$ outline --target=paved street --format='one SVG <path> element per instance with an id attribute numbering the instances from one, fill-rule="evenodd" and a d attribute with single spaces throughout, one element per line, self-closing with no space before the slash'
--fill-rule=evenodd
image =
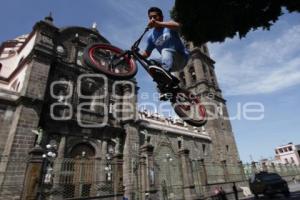
<path id="1" fill-rule="evenodd" d="M 271 199 L 278 200 L 283 200 L 287 199 L 292 200 L 300 200 L 300 183 L 294 184 L 296 183 L 290 183 L 289 186 L 291 194 L 292 195 L 288 198 L 284 197 L 283 195 L 279 194 L 276 195 L 271 198 L 265 197 L 262 195 L 258 198 L 263 200 L 263 199 L 267 200 Z M 243 198 L 243 200 L 252 200 L 256 198 L 253 197 L 249 197 L 251 198 Z"/>

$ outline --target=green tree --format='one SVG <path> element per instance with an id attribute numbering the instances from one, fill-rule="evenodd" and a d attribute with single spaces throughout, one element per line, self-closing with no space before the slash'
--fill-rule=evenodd
<path id="1" fill-rule="evenodd" d="M 181 30 L 182 34 L 188 41 L 192 41 L 197 44 L 201 44 L 209 41 L 212 42 L 223 42 L 227 37 L 231 38 L 238 34 L 240 38 L 245 37 L 250 30 L 254 30 L 258 28 L 268 29 L 279 19 L 277 18 L 283 14 L 284 8 L 289 12 L 300 12 L 300 0 L 176 0 L 174 7 L 171 13 L 172 18 L 182 24 L 182 28 Z"/>

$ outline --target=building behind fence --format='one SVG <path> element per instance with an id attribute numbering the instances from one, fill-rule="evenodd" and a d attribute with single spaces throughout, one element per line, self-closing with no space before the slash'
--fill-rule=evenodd
<path id="1" fill-rule="evenodd" d="M 154 199 L 197 199 L 211 196 L 215 187 L 221 186 L 230 194 L 233 181 L 239 186 L 245 185 L 245 177 L 227 111 L 226 102 L 219 87 L 214 69 L 215 62 L 211 59 L 206 45 L 196 46 L 191 43 L 186 43 L 191 51 L 191 58 L 185 68 L 175 74 L 181 80 L 181 85 L 201 97 L 202 102 L 207 104 L 207 112 L 213 114 L 214 118 L 209 120 L 203 127 L 195 127 L 188 125 L 181 120 L 163 117 L 146 109 L 140 110 L 137 107 L 138 86 L 134 78 L 124 82 L 110 79 L 84 63 L 85 47 L 95 42 L 109 44 L 96 28 L 72 27 L 59 28 L 54 25 L 52 16 L 49 16 L 35 24 L 31 33 L 3 43 L 0 48 L 0 134 L 1 138 L 0 145 L 1 160 L 0 171 L 0 198 L 8 200 L 13 199 L 55 199 L 98 198 L 109 199 L 126 197 L 130 199 L 144 199 L 148 196 Z M 128 104 L 134 108 L 132 112 L 117 112 L 124 108 L 128 111 Z M 102 123 L 107 119 L 105 126 L 91 127 Z M 99 52 L 100 56 L 111 56 L 104 52 Z M 49 144 L 53 149 L 48 149 Z"/>
<path id="2" fill-rule="evenodd" d="M 245 177 L 248 179 L 250 178 L 252 174 L 263 171 L 273 173 L 277 173 L 288 181 L 295 180 L 300 180 L 300 165 L 292 164 L 287 164 L 275 163 L 277 164 L 270 162 L 266 163 L 262 162 L 253 162 L 250 164 L 244 164 Z"/>

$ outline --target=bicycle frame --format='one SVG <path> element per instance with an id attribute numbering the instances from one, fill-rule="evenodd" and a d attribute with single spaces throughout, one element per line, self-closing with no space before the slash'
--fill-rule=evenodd
<path id="1" fill-rule="evenodd" d="M 137 71 L 137 65 L 132 62 L 137 60 L 148 73 L 152 77 L 154 82 L 156 83 L 159 90 L 162 94 L 172 94 L 161 100 L 170 100 L 175 112 L 188 123 L 194 126 L 201 126 L 206 123 L 206 114 L 205 107 L 202 105 L 199 97 L 193 95 L 190 91 L 179 86 L 180 81 L 170 73 L 164 69 L 160 63 L 148 59 L 139 52 L 139 44 L 149 28 L 147 27 L 141 35 L 133 44 L 130 50 L 123 51 L 118 48 L 108 44 L 96 43 L 87 47 L 84 56 L 86 64 L 97 69 L 111 78 L 116 79 L 128 79 L 133 77 Z M 98 56 L 104 56 L 104 64 L 98 62 L 96 52 L 97 49 L 104 50 L 104 54 Z M 125 73 L 121 72 L 123 67 L 129 67 L 129 70 L 125 69 Z M 117 68 L 120 65 L 121 73 Z M 193 112 L 197 112 L 198 114 L 194 116 Z"/>
<path id="2" fill-rule="evenodd" d="M 144 69 L 148 72 L 148 68 L 150 64 L 151 66 L 151 62 L 144 57 L 139 53 L 139 47 L 138 47 L 142 39 L 146 33 L 147 32 L 148 32 L 150 28 L 147 27 L 139 38 L 134 43 L 131 48 L 131 50 L 127 50 L 122 54 L 119 55 L 115 58 L 122 58 L 126 55 L 128 55 L 130 58 L 131 56 L 142 65 Z M 121 62 L 121 61 L 122 60 L 118 61 Z M 118 64 L 117 62 L 116 64 Z"/>

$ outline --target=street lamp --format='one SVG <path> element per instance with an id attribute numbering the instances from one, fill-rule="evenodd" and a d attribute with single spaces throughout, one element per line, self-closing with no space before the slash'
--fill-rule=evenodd
<path id="1" fill-rule="evenodd" d="M 106 180 L 107 182 L 111 182 L 112 180 L 112 170 L 111 159 L 112 159 L 110 154 L 106 154 L 107 165 L 106 166 L 104 169 L 106 172 Z"/>
<path id="2" fill-rule="evenodd" d="M 47 144 L 46 147 L 45 152 L 42 156 L 42 161 L 41 172 L 39 182 L 39 190 L 37 198 L 39 200 L 43 200 L 44 198 L 44 196 L 43 196 L 45 184 L 49 185 L 50 184 L 51 184 L 53 176 L 53 170 L 52 165 L 57 155 L 57 145 L 52 143 L 53 144 Z"/>

